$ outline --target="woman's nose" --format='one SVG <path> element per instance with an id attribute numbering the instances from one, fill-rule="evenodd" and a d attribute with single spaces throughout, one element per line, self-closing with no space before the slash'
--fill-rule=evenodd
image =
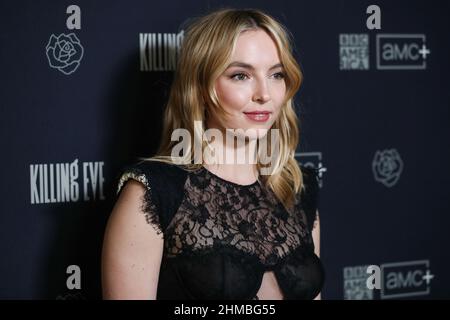
<path id="1" fill-rule="evenodd" d="M 253 100 L 262 103 L 264 103 L 270 100 L 270 95 L 267 83 L 265 80 L 258 80 L 255 86 L 253 97 Z"/>

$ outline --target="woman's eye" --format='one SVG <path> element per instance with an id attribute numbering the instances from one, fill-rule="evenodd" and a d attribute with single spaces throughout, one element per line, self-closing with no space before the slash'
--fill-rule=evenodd
<path id="1" fill-rule="evenodd" d="M 246 80 L 244 79 L 248 76 L 242 73 L 238 73 L 231 76 L 231 78 L 235 80 Z"/>
<path id="2" fill-rule="evenodd" d="M 280 80 L 285 78 L 285 74 L 282 72 L 277 72 L 279 73 L 275 73 L 274 76 L 276 79 L 280 79 Z"/>
<path id="3" fill-rule="evenodd" d="M 233 75 L 230 78 L 234 80 L 241 81 L 247 79 L 245 78 L 249 78 L 246 74 L 242 73 L 237 73 Z M 282 72 L 278 72 L 273 75 L 274 78 L 278 80 L 281 80 L 285 78 L 285 74 Z"/>

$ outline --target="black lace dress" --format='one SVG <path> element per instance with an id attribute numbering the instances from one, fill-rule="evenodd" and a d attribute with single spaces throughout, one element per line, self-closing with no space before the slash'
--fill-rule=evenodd
<path id="1" fill-rule="evenodd" d="M 314 253 L 314 245 L 311 232 L 316 214 L 318 187 L 316 170 L 302 167 L 305 188 L 297 195 L 295 205 L 290 211 L 286 210 L 271 191 L 265 188 L 257 181 L 250 185 L 240 185 L 220 178 L 203 167 L 195 172 L 188 172 L 178 166 L 154 161 L 142 161 L 124 168 L 118 178 L 117 196 L 128 179 L 137 180 L 145 185 L 146 191 L 142 209 L 148 223 L 164 236 L 164 246 L 157 291 L 157 299 L 258 299 L 257 293 L 261 285 L 263 276 L 266 271 L 273 271 L 284 299 L 313 299 L 321 290 L 324 279 L 324 271 L 320 260 Z"/>

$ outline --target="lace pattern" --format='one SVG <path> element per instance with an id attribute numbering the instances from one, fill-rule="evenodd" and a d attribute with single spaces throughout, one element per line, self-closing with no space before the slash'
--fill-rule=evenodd
<path id="1" fill-rule="evenodd" d="M 256 256 L 261 263 L 267 266 L 273 266 L 296 248 L 302 245 L 310 245 L 312 241 L 307 225 L 306 216 L 297 200 L 293 210 L 287 211 L 277 199 L 273 193 L 258 183 L 247 186 L 242 186 L 220 179 L 204 168 L 188 176 L 185 186 L 186 194 L 181 205 L 165 232 L 165 253 L 167 257 L 173 257 L 191 252 L 207 251 L 212 248 L 221 247 L 232 247 L 247 254 Z"/>

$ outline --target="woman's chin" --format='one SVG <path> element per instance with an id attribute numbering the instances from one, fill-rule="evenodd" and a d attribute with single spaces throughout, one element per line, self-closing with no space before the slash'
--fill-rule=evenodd
<path id="1" fill-rule="evenodd" d="M 235 135 L 237 138 L 242 139 L 246 138 L 251 141 L 253 140 L 257 140 L 263 138 L 267 135 L 269 129 L 267 128 L 249 128 L 247 129 L 241 129 L 239 130 L 235 129 Z"/>

